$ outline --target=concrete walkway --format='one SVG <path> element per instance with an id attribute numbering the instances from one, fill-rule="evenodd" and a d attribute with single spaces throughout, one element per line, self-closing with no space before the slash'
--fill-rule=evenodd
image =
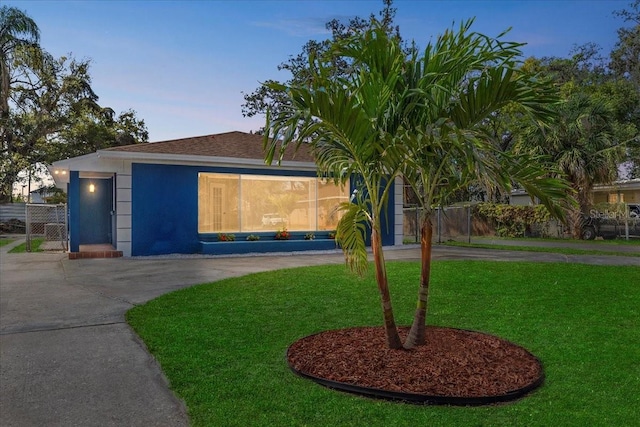
<path id="1" fill-rule="evenodd" d="M 0 248 L 0 426 L 188 426 L 186 408 L 172 393 L 158 365 L 123 319 L 127 310 L 165 293 L 192 285 L 255 272 L 284 268 L 344 262 L 340 252 L 297 255 L 286 254 L 255 257 L 167 257 L 69 260 L 65 253 L 7 254 L 8 250 L 17 243 Z M 541 262 L 582 262 L 600 265 L 640 265 L 640 257 L 582 256 L 435 246 L 433 259 L 487 259 L 507 261 L 523 260 Z M 386 259 L 418 260 L 420 255 L 418 246 L 385 251 Z M 602 251 L 602 244 L 593 248 Z"/>

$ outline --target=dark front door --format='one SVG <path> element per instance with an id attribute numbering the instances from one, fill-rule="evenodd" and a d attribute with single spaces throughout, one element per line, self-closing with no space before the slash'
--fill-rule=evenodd
<path id="1" fill-rule="evenodd" d="M 105 179 L 80 178 L 80 189 L 81 197 L 79 217 L 80 223 L 80 229 L 79 244 L 112 244 L 112 222 L 113 200 L 113 178 Z"/>

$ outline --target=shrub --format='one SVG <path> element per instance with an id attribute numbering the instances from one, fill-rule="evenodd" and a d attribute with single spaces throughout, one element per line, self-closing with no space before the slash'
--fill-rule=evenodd
<path id="1" fill-rule="evenodd" d="M 531 227 L 536 224 L 543 224 L 549 221 L 551 217 L 546 208 L 542 205 L 530 206 L 523 206 L 500 204 L 486 203 L 482 203 L 474 206 L 475 212 L 478 216 L 492 223 L 495 227 L 497 235 L 503 237 L 522 237 L 531 233 Z"/>

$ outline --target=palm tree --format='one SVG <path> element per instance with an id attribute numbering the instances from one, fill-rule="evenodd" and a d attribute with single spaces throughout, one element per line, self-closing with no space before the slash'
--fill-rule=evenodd
<path id="1" fill-rule="evenodd" d="M 281 86 L 272 88 L 287 93 L 290 99 L 276 117 L 267 116 L 265 139 L 266 159 L 268 163 L 281 156 L 289 144 L 305 142 L 311 144 L 316 160 L 319 174 L 330 177 L 338 184 L 343 185 L 353 177 L 356 189 L 352 197 L 352 203 L 345 203 L 341 207 L 345 212 L 337 227 L 336 238 L 344 249 L 348 263 L 352 269 L 362 273 L 368 264 L 364 236 L 367 224 L 370 228 L 371 244 L 388 346 L 395 349 L 403 347 L 397 330 L 390 296 L 381 238 L 383 209 L 402 165 L 402 152 L 396 148 L 395 140 L 398 124 L 396 120 L 400 97 L 398 91 L 405 61 L 400 44 L 393 39 L 388 39 L 384 30 L 378 29 L 353 40 L 357 45 L 345 47 L 356 49 L 348 55 L 367 65 L 359 67 L 358 71 L 344 77 L 334 78 L 330 65 L 313 57 L 311 85 Z"/>
<path id="2" fill-rule="evenodd" d="M 430 219 L 433 207 L 441 204 L 456 191 L 474 184 L 508 191 L 513 183 L 517 183 L 539 198 L 557 216 L 562 215 L 557 202 L 567 196 L 567 187 L 560 180 L 549 178 L 540 159 L 527 158 L 502 151 L 486 133 L 482 124 L 505 107 L 514 108 L 537 122 L 548 120 L 552 117 L 550 107 L 557 99 L 550 85 L 523 71 L 516 60 L 520 55 L 519 44 L 503 42 L 470 31 L 473 20 L 469 20 L 461 25 L 457 32 L 447 31 L 433 44 L 429 44 L 421 57 L 414 60 L 408 77 L 410 92 L 406 109 L 406 128 L 412 131 L 402 139 L 408 154 L 403 174 L 418 196 L 422 211 L 421 236 L 422 268 L 417 306 L 412 326 L 404 346 L 408 348 L 424 344 L 431 260 L 433 226 Z"/>
<path id="3" fill-rule="evenodd" d="M 312 78 L 308 86 L 277 87 L 287 92 L 291 103 L 275 117 L 267 116 L 265 143 L 267 163 L 279 158 L 289 144 L 310 143 L 320 171 L 342 184 L 355 174 L 357 191 L 352 203 L 342 206 L 346 213 L 338 225 L 337 235 L 350 265 L 358 271 L 366 265 L 367 256 L 364 245 L 365 221 L 370 228 L 373 258 L 389 348 L 401 348 L 393 314 L 380 235 L 382 211 L 395 178 L 403 175 L 416 191 L 427 213 L 438 199 L 481 176 L 508 185 L 511 173 L 519 167 L 518 178 L 530 184 L 533 193 L 549 201 L 560 193 L 551 191 L 558 182 L 543 178 L 543 172 L 529 164 L 526 168 L 506 154 L 499 156 L 475 129 L 487 115 L 509 102 L 527 103 L 532 112 L 545 112 L 543 106 L 554 99 L 529 76 L 518 74 L 512 59 L 519 53 L 516 44 L 505 43 L 477 34 L 467 35 L 471 21 L 461 26 L 459 33 L 447 32 L 419 56 L 416 50 L 406 54 L 397 37 L 391 36 L 376 24 L 362 34 L 340 42 L 334 46 L 334 53 L 352 61 L 355 73 L 343 78 L 331 78 L 327 66 L 320 60 L 312 60 Z M 429 216 L 425 215 L 422 222 L 422 268 L 418 305 L 410 335 L 404 346 L 408 348 L 425 343 L 424 337 L 430 269 L 432 229 Z"/>
<path id="4" fill-rule="evenodd" d="M 10 87 L 10 80 L 11 60 L 14 52 L 21 47 L 30 47 L 37 46 L 39 39 L 39 30 L 35 22 L 23 12 L 14 7 L 2 6 L 0 9 L 0 116 L 3 117 L 8 113 L 8 103 Z"/>
<path id="5" fill-rule="evenodd" d="M 534 128 L 525 134 L 520 144 L 520 148 L 548 156 L 558 167 L 563 176 L 572 186 L 579 204 L 567 206 L 567 215 L 575 238 L 580 238 L 582 231 L 582 214 L 588 212 L 591 205 L 591 192 L 595 183 L 609 183 L 616 178 L 618 164 L 624 156 L 624 147 L 616 142 L 614 124 L 614 111 L 605 99 L 583 93 L 573 93 L 554 107 L 555 118 L 544 132 Z"/>

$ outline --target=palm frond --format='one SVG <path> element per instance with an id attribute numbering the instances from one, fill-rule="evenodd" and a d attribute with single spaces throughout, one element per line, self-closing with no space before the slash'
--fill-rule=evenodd
<path id="1" fill-rule="evenodd" d="M 365 238 L 366 232 L 366 223 L 370 224 L 369 217 L 365 208 L 361 204 L 347 203 L 342 203 L 339 209 L 345 213 L 337 225 L 336 232 L 336 240 L 342 248 L 344 253 L 347 266 L 353 271 L 360 275 L 364 274 L 368 267 L 368 255 L 366 249 L 366 242 Z"/>

